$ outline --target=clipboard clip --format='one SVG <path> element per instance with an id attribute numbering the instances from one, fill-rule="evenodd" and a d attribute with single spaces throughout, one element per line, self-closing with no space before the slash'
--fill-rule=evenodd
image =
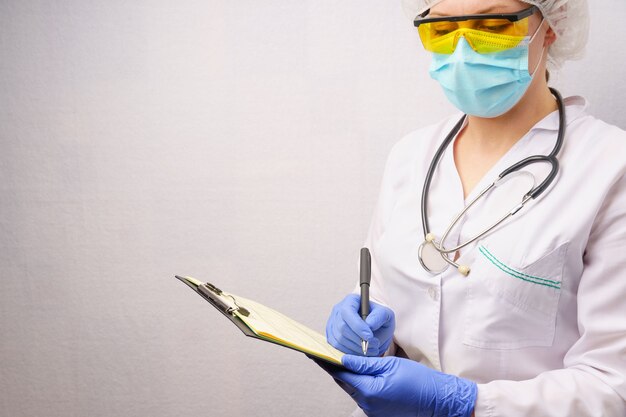
<path id="1" fill-rule="evenodd" d="M 224 294 L 222 290 L 209 283 L 205 283 L 197 287 L 198 291 L 210 302 L 226 314 L 232 315 L 236 312 L 246 317 L 250 316 L 250 312 L 245 308 L 238 305 L 234 297 L 230 295 Z"/>

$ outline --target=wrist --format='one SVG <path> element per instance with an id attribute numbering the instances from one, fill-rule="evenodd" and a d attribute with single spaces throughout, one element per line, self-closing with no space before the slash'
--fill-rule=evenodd
<path id="1" fill-rule="evenodd" d="M 472 381 L 452 375 L 440 373 L 443 378 L 443 390 L 438 391 L 443 394 L 435 411 L 434 416 L 440 417 L 447 416 L 474 417 L 474 411 L 477 395 L 477 385 Z"/>
<path id="2" fill-rule="evenodd" d="M 459 398 L 463 400 L 463 404 L 461 406 L 461 410 L 463 410 L 465 414 L 458 414 L 467 417 L 474 417 L 475 413 L 475 407 L 477 396 L 477 384 L 471 381 L 461 378 L 458 379 L 464 383 L 465 383 L 465 388 L 460 390 L 459 394 Z"/>

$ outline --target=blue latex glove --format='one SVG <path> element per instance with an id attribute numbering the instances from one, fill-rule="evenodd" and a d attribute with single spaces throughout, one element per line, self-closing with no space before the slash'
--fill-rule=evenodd
<path id="1" fill-rule="evenodd" d="M 374 302 L 370 302 L 370 313 L 364 322 L 359 313 L 360 305 L 360 295 L 350 294 L 334 306 L 326 326 L 326 336 L 329 344 L 345 353 L 363 356 L 361 341 L 365 339 L 369 343 L 367 356 L 380 356 L 386 352 L 392 340 L 395 327 L 395 316 L 392 310 Z"/>
<path id="2" fill-rule="evenodd" d="M 412 360 L 395 357 L 372 358 L 352 355 L 345 355 L 342 362 L 346 370 L 336 366 L 328 366 L 317 361 L 357 403 L 369 417 L 470 417 L 473 412 L 477 394 L 477 387 L 474 382 L 433 370 Z"/>

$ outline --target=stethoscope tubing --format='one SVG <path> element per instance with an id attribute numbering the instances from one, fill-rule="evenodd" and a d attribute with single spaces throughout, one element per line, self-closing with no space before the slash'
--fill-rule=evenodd
<path id="1" fill-rule="evenodd" d="M 549 155 L 534 155 L 521 160 L 502 171 L 493 183 L 488 186 L 483 190 L 455 217 L 438 242 L 434 238 L 430 231 L 427 204 L 429 189 L 437 166 L 446 149 L 459 132 L 467 119 L 467 115 L 463 116 L 456 124 L 446 137 L 436 152 L 429 166 L 422 191 L 421 206 L 422 223 L 425 242 L 430 242 L 448 264 L 460 268 L 458 264 L 450 259 L 447 255 L 463 248 L 484 236 L 521 210 L 527 202 L 536 198 L 544 192 L 552 183 L 558 174 L 559 166 L 557 156 L 561 149 L 564 141 L 566 123 L 563 99 L 557 89 L 549 88 L 556 99 L 559 113 L 559 128 L 555 145 Z M 469 240 L 451 249 L 444 248 L 444 242 L 453 228 L 465 214 L 478 200 L 501 182 L 504 178 L 513 173 L 518 172 L 524 167 L 537 162 L 544 162 L 551 165 L 550 172 L 544 180 L 525 194 L 520 203 L 502 217 L 498 221 Z M 421 252 L 419 259 L 424 268 L 428 270 L 421 257 Z"/>

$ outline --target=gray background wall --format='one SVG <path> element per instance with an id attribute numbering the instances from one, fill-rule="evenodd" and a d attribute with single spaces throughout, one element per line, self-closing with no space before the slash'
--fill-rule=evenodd
<path id="1" fill-rule="evenodd" d="M 427 73 L 428 59 L 398 1 L 353 0 L 279 1 L 58 0 L 54 1 L 0 0 L 0 380 L 0 416 L 263 416 L 346 415 L 353 403 L 322 371 L 300 354 L 248 339 L 174 278 L 174 273 L 191 275 L 265 303 L 322 332 L 331 306 L 353 288 L 357 259 L 377 195 L 385 157 L 392 144 L 411 130 L 439 119 L 453 111 Z M 623 32 L 624 0 L 592 0 L 593 27 L 589 51 L 584 61 L 569 64 L 555 80 L 565 94 L 584 94 L 590 101 L 591 113 L 626 128 Z"/>

